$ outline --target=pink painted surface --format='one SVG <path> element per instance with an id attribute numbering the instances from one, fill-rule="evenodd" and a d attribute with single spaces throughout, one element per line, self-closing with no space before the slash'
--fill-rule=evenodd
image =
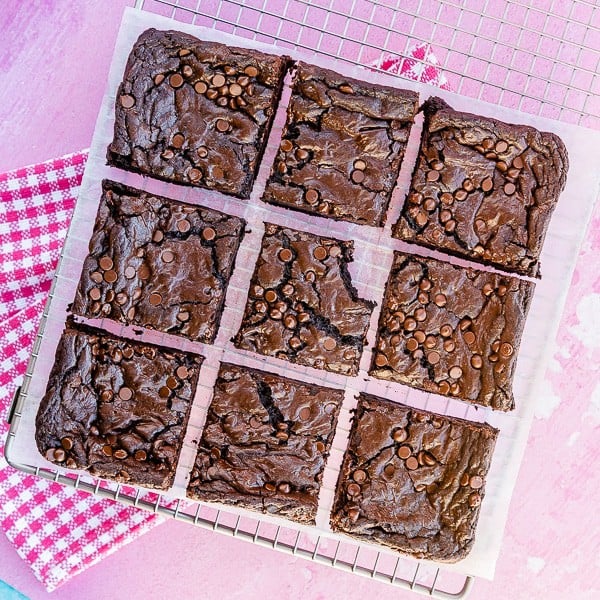
<path id="1" fill-rule="evenodd" d="M 600 246 L 600 206 L 597 206 L 571 285 L 552 365 L 546 376 L 547 390 L 539 405 L 513 500 L 495 582 L 477 581 L 471 598 L 493 600 L 503 598 L 590 599 L 600 596 L 599 529 L 595 508 L 600 479 L 593 460 L 600 450 L 598 431 L 600 421 L 600 276 L 597 262 Z M 69 0 L 23 3 L 18 0 L 3 0 L 0 12 L 0 117 L 0 172 L 86 147 L 90 141 L 120 17 L 125 1 L 98 2 Z M 376 583 L 171 521 L 161 526 L 66 584 L 50 597 L 61 599 L 132 598 L 260 598 L 274 594 L 288 598 L 362 598 L 377 594 L 378 599 L 415 597 Z M 0 536 L 0 577 L 34 599 L 49 597 L 4 537 Z M 556 15 L 570 15 L 575 36 L 578 21 L 586 22 L 585 4 L 573 8 L 573 2 L 557 1 L 552 5 Z M 598 107 L 599 78 L 579 84 L 575 75 L 565 74 L 565 88 L 586 85 L 596 93 L 585 97 L 586 106 Z M 457 10 L 437 2 L 420 3 L 453 27 Z M 569 52 L 569 44 L 555 48 L 543 39 L 540 52 L 551 59 L 559 52 Z M 469 80 L 460 81 L 451 72 L 447 74 L 450 85 L 468 93 Z M 488 2 L 489 12 L 503 14 L 505 2 Z M 443 66 L 451 64 L 452 52 L 437 54 Z M 510 105 L 511 97 L 502 93 L 498 99 Z M 594 55 L 587 50 L 583 58 L 593 63 Z M 509 20 L 532 17 L 511 13 Z M 595 39 L 586 39 L 586 48 L 594 48 Z M 558 86 L 548 94 L 567 93 Z M 600 13 L 592 17 L 600 24 Z"/>

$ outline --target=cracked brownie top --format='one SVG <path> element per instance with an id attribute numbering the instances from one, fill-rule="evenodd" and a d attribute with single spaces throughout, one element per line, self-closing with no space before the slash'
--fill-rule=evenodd
<path id="1" fill-rule="evenodd" d="M 417 107 L 418 95 L 413 92 L 361 82 L 315 66 L 299 62 L 294 79 L 292 93 L 279 151 L 273 166 L 263 199 L 268 202 L 336 219 L 382 227 L 392 191 L 396 182 Z"/>
<path id="2" fill-rule="evenodd" d="M 505 411 L 514 408 L 512 384 L 522 332 L 535 284 L 513 277 L 456 266 L 438 260 L 396 252 L 387 284 L 370 374 L 432 392 L 455 397 Z"/>
<path id="3" fill-rule="evenodd" d="M 243 320 L 235 341 L 237 347 L 312 367 L 349 375 L 357 374 L 374 303 L 359 298 L 352 284 L 347 264 L 352 261 L 352 243 L 318 236 L 267 223 L 261 251 L 251 283 Z"/>
<path id="4" fill-rule="evenodd" d="M 276 109 L 289 59 L 246 49 L 232 48 L 218 43 L 202 41 L 182 32 L 149 29 L 139 37 L 129 57 L 123 79 L 116 96 L 114 138 L 108 149 L 108 164 L 169 181 L 213 189 L 245 198 L 249 196 Z"/>
<path id="5" fill-rule="evenodd" d="M 280 515 L 305 523 L 314 523 L 317 510 L 318 495 L 326 459 L 330 449 L 339 412 L 343 399 L 343 391 L 311 385 L 255 370 L 222 363 L 188 488 L 188 496 L 196 499 L 222 502 Z"/>
<path id="6" fill-rule="evenodd" d="M 127 340 L 78 325 L 67 326 L 60 341 L 46 392 L 36 416 L 36 440 L 39 451 L 49 460 L 72 469 L 87 469 L 94 475 L 152 488 L 167 489 L 172 485 L 176 467 L 203 357 Z"/>
<path id="7" fill-rule="evenodd" d="M 337 486 L 331 521 L 334 530 L 386 545 L 419 558 L 454 562 L 465 556 L 472 546 L 481 503 L 485 493 L 485 483 L 498 431 L 486 424 L 480 424 L 418 410 L 361 393 Z"/>
<path id="8" fill-rule="evenodd" d="M 146 327 L 207 343 L 214 341 L 223 308 L 226 292 L 238 249 L 244 233 L 245 221 L 204 207 L 186 204 L 105 180 L 103 184 L 103 193 L 90 244 L 90 253 L 85 259 L 77 292 L 72 308 L 73 313 L 92 318 L 108 318 L 126 324 Z"/>
<path id="9" fill-rule="evenodd" d="M 411 187 L 400 218 L 394 228 L 394 236 L 524 275 L 540 276 L 539 258 L 550 219 L 566 180 L 568 165 L 567 151 L 556 134 L 541 132 L 529 126 L 507 124 L 493 119 L 455 111 L 439 98 L 431 98 L 423 104 L 425 120 L 419 157 L 413 175 Z"/>

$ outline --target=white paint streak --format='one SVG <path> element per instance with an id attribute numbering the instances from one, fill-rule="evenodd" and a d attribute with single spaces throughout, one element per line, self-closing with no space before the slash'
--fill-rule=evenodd
<path id="1" fill-rule="evenodd" d="M 531 556 L 527 558 L 527 568 L 535 574 L 538 575 L 545 566 L 545 560 L 540 557 Z"/>
<path id="2" fill-rule="evenodd" d="M 555 410 L 561 404 L 561 398 L 555 394 L 551 383 L 546 379 L 542 385 L 539 396 L 536 401 L 535 416 L 538 419 L 546 419 L 550 418 Z"/>
<path id="3" fill-rule="evenodd" d="M 583 345 L 590 349 L 600 348 L 600 337 L 598 333 L 600 330 L 600 294 L 591 294 L 581 298 L 577 306 L 576 312 L 579 322 L 576 326 L 571 329 L 572 333 L 580 340 Z"/>

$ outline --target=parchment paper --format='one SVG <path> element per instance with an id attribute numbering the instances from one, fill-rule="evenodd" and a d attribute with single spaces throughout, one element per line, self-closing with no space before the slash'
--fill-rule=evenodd
<path id="1" fill-rule="evenodd" d="M 419 91 L 421 103 L 430 95 L 439 95 L 455 108 L 555 132 L 565 141 L 571 159 L 567 185 L 554 214 L 541 258 L 543 279 L 538 282 L 521 344 L 514 386 L 516 410 L 507 414 L 371 378 L 367 375 L 385 283 L 391 266 L 392 249 L 441 256 L 391 238 L 390 234 L 404 201 L 418 147 L 422 117 L 413 128 L 397 189 L 393 196 L 385 228 L 379 229 L 332 221 L 264 204 L 260 199 L 278 145 L 290 89 L 285 90 L 252 196 L 245 202 L 213 192 L 169 184 L 110 168 L 105 164 L 106 149 L 113 136 L 115 95 L 130 51 L 139 34 L 149 27 L 185 31 L 199 38 L 281 54 L 278 48 L 131 9 L 125 11 L 77 205 L 58 271 L 36 360 L 31 361 L 23 390 L 27 395 L 13 448 L 12 460 L 44 468 L 50 466 L 36 450 L 34 439 L 34 419 L 45 388 L 67 312 L 67 306 L 73 299 L 101 193 L 101 179 L 108 178 L 155 193 L 190 203 L 204 205 L 246 218 L 249 225 L 226 296 L 226 308 L 214 346 L 192 343 L 181 338 L 150 331 L 143 334 L 143 340 L 198 352 L 206 357 L 202 370 L 175 482 L 167 497 L 185 497 L 186 482 L 193 462 L 220 361 L 225 360 L 332 387 L 344 388 L 346 393 L 331 454 L 324 475 L 316 528 L 306 528 L 269 516 L 259 518 L 328 538 L 349 540 L 330 531 L 328 523 L 336 482 L 358 393 L 363 391 L 420 408 L 481 422 L 486 421 L 501 430 L 486 485 L 474 547 L 468 557 L 454 565 L 442 564 L 443 569 L 493 579 L 511 497 L 526 443 L 536 401 L 543 402 L 540 392 L 576 259 L 599 188 L 600 171 L 597 167 L 597 149 L 600 145 L 600 132 L 558 123 L 453 94 L 434 87 L 359 68 L 326 57 L 286 50 L 292 57 L 333 69 L 359 79 Z M 284 361 L 237 351 L 230 342 L 241 322 L 249 282 L 260 247 L 265 221 L 355 242 L 355 259 L 349 269 L 360 296 L 377 301 L 358 377 L 350 378 L 292 365 Z M 113 333 L 134 337 L 131 330 L 108 321 L 95 322 Z M 254 517 L 258 514 L 226 507 L 227 511 Z M 444 257 L 455 264 L 468 263 Z"/>

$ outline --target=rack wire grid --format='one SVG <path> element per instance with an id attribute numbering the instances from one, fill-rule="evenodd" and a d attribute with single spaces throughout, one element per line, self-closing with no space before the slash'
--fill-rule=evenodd
<path id="1" fill-rule="evenodd" d="M 590 0 L 399 0 L 395 2 L 367 0 L 348 0 L 344 3 L 329 0 L 135 0 L 136 8 L 280 47 L 312 51 L 356 65 L 382 70 L 383 60 L 395 64 L 398 77 L 404 60 L 412 60 L 412 73 L 420 73 L 431 65 L 432 55 L 445 76 L 448 88 L 461 94 L 528 113 L 600 130 L 600 6 Z M 5 449 L 8 464 L 25 472 L 129 505 L 402 588 L 437 598 L 464 598 L 473 586 L 474 579 L 410 559 L 356 544 L 332 539 L 287 526 L 218 509 L 200 503 L 177 500 L 83 475 L 14 463 L 9 456 L 29 382 L 27 377 L 16 395 L 9 419 L 11 426 Z M 42 326 L 31 355 L 36 357 L 42 337 Z M 419 54 L 411 53 L 418 46 L 425 50 Z"/>

